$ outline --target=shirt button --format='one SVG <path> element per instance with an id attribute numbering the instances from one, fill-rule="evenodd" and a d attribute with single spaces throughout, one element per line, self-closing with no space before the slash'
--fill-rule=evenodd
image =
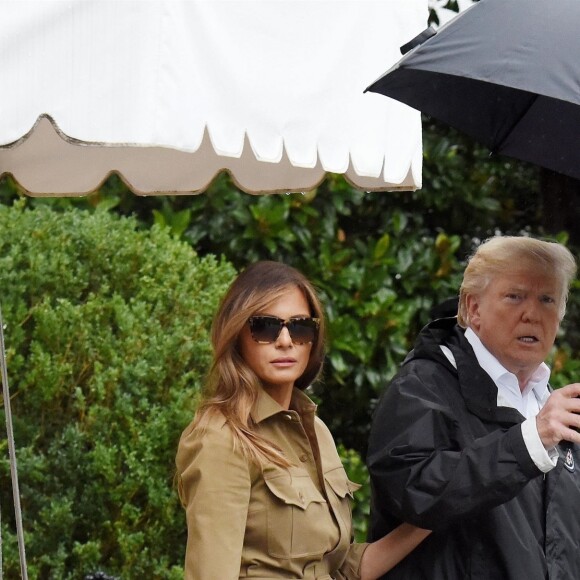
<path id="1" fill-rule="evenodd" d="M 308 459 L 308 455 L 306 454 L 302 454 L 299 458 L 301 462 L 306 462 Z"/>

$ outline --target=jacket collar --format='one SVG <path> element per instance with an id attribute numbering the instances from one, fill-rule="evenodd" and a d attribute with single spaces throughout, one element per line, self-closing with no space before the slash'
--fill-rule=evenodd
<path id="1" fill-rule="evenodd" d="M 250 415 L 255 424 L 257 424 L 275 415 L 288 411 L 282 407 L 269 395 L 265 389 L 260 388 L 257 399 L 252 408 Z M 305 393 L 294 387 L 290 405 L 290 410 L 295 411 L 302 417 L 308 415 L 313 415 L 317 407 Z"/>
<path id="2" fill-rule="evenodd" d="M 490 376 L 480 365 L 470 344 L 464 335 L 464 330 L 457 326 L 453 331 L 454 339 L 448 345 L 456 360 L 460 386 L 468 408 L 473 413 L 482 419 L 495 422 L 509 424 L 521 423 L 525 418 L 518 410 L 510 407 L 498 407 L 497 403 L 498 393 L 498 388 Z"/>
<path id="3" fill-rule="evenodd" d="M 478 362 L 472 347 L 465 337 L 463 329 L 457 325 L 457 321 L 455 317 L 436 320 L 422 329 L 411 358 L 426 358 L 437 361 L 444 365 L 453 373 L 458 375 L 460 389 L 467 406 L 470 411 L 483 420 L 500 423 L 511 424 L 521 423 L 525 418 L 516 409 L 497 406 L 498 389 L 488 373 L 482 369 Z M 443 354 L 440 348 L 442 344 L 450 349 L 455 359 L 457 366 L 456 370 Z"/>

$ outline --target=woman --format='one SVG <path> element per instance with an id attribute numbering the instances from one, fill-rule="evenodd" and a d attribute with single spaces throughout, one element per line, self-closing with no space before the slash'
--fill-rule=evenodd
<path id="1" fill-rule="evenodd" d="M 277 262 L 258 262 L 239 274 L 223 300 L 211 331 L 215 357 L 208 378 L 208 393 L 195 418 L 182 434 L 176 458 L 180 498 L 186 510 L 188 533 L 185 568 L 186 580 L 231 580 L 239 578 L 373 579 L 383 575 L 421 541 L 429 532 L 405 524 L 374 544 L 352 544 L 351 500 L 353 491 L 359 487 L 348 480 L 329 430 L 315 414 L 316 407 L 303 392 L 319 375 L 324 357 L 324 320 L 321 305 L 311 284 L 295 269 Z"/>

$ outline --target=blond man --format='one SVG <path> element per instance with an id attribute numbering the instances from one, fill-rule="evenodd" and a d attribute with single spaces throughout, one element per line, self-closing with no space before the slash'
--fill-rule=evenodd
<path id="1" fill-rule="evenodd" d="M 403 520 L 434 531 L 429 538 L 406 560 L 384 577 L 390 580 L 407 579 L 451 580 L 460 579 L 503 580 L 576 580 L 580 578 L 580 422 L 580 383 L 572 384 L 553 392 L 548 383 L 550 371 L 544 362 L 552 348 L 565 310 L 568 290 L 577 270 L 574 257 L 563 245 L 524 237 L 495 237 L 482 244 L 468 262 L 460 292 L 458 317 L 433 321 L 422 330 L 414 348 L 379 403 L 372 425 L 368 458 L 373 491 L 371 537 L 383 534 Z"/>

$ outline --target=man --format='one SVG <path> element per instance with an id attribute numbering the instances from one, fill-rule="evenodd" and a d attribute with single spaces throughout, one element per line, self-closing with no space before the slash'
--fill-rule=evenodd
<path id="1" fill-rule="evenodd" d="M 548 385 L 549 370 L 544 361 L 551 349 L 565 310 L 568 289 L 577 269 L 573 257 L 563 245 L 521 237 L 495 237 L 482 244 L 468 263 L 461 288 L 458 317 L 437 320 L 427 325 L 378 405 L 373 421 L 367 458 L 372 482 L 371 539 L 380 537 L 404 520 L 434 532 L 405 560 L 385 576 L 389 579 L 574 580 L 580 580 L 580 433 L 580 384 L 573 384 L 552 392 Z"/>

